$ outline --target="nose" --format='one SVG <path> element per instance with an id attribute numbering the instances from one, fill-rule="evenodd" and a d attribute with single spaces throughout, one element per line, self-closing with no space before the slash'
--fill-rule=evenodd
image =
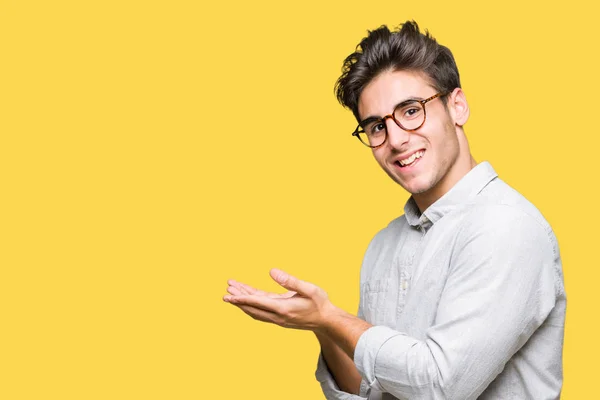
<path id="1" fill-rule="evenodd" d="M 392 116 L 389 116 L 386 120 L 387 138 L 389 145 L 397 149 L 399 149 L 405 145 L 408 141 L 410 137 L 410 132 L 403 129 L 398 125 Z"/>

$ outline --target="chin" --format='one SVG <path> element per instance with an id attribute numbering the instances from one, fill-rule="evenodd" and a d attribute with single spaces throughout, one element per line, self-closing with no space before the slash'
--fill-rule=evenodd
<path id="1" fill-rule="evenodd" d="M 405 182 L 399 179 L 394 179 L 403 189 L 412 194 L 419 194 L 424 193 L 430 190 L 431 186 L 419 179 L 414 179 L 408 182 Z"/>
<path id="2" fill-rule="evenodd" d="M 429 187 L 421 187 L 423 188 L 418 188 L 409 192 L 413 195 L 418 195 L 423 194 L 427 192 L 432 189 Z"/>

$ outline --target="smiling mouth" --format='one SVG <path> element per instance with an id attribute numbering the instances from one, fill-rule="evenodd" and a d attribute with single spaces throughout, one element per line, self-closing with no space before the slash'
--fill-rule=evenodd
<path id="1" fill-rule="evenodd" d="M 423 157 L 425 150 L 419 150 L 411 155 L 411 156 L 403 160 L 397 160 L 396 159 L 395 164 L 401 168 L 404 168 L 409 167 L 415 164 L 419 159 Z"/>

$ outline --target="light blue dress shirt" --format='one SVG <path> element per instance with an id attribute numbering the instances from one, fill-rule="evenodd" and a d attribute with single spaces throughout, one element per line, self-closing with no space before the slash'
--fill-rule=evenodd
<path id="1" fill-rule="evenodd" d="M 406 203 L 404 215 L 394 220 L 374 237 L 367 249 L 361 271 L 359 317 L 375 325 L 362 334 L 355 350 L 354 361 L 362 377 L 360 396 L 340 391 L 320 355 L 316 375 L 328 400 L 453 399 L 457 400 L 478 399 L 559 399 L 562 386 L 562 355 L 566 302 L 559 248 L 553 231 L 539 211 L 519 193 L 500 180 L 490 164 L 484 161 L 471 170 L 446 194 L 421 214 L 412 198 Z"/>

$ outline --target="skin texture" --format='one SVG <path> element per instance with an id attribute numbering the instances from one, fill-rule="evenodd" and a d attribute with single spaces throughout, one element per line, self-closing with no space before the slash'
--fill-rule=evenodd
<path id="1" fill-rule="evenodd" d="M 388 135 L 384 144 L 372 150 L 374 158 L 388 175 L 412 195 L 421 213 L 442 196 L 477 164 L 472 156 L 462 126 L 468 121 L 469 109 L 464 93 L 459 87 L 447 95 L 447 105 L 439 98 L 426 103 L 426 121 L 417 131 L 404 131 L 392 119 L 386 119 Z M 237 307 L 254 319 L 288 328 L 313 331 L 320 343 L 325 360 L 339 387 L 349 393 L 358 394 L 361 378 L 353 363 L 354 351 L 360 336 L 373 325 L 333 305 L 324 290 L 313 284 L 303 281 L 280 270 L 274 269 L 270 271 L 271 278 L 288 291 L 281 294 L 266 292 L 234 280 L 228 280 L 227 293 L 222 300 Z M 437 93 L 425 75 L 412 71 L 384 71 L 374 78 L 364 89 L 359 99 L 359 114 L 362 120 L 371 116 L 382 117 L 391 113 L 397 104 L 409 98 L 424 99 Z M 410 168 L 402 169 L 395 164 L 397 160 L 404 159 L 419 150 L 424 150 L 424 156 Z"/>

